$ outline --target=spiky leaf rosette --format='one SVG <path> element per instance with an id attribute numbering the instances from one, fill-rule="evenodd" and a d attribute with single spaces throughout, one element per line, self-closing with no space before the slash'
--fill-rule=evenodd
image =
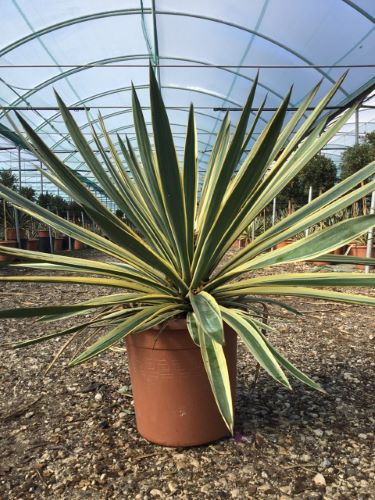
<path id="1" fill-rule="evenodd" d="M 41 172 L 81 206 L 107 237 L 101 236 L 51 213 L 4 186 L 0 186 L 1 196 L 29 215 L 111 257 L 113 263 L 1 247 L 1 252 L 33 261 L 16 265 L 51 272 L 49 276 L 2 276 L 0 280 L 45 283 L 72 283 L 119 288 L 117 292 L 75 304 L 5 310 L 0 311 L 0 317 L 37 317 L 46 322 L 85 315 L 85 321 L 65 330 L 15 344 L 21 347 L 60 336 L 68 336 L 68 342 L 84 333 L 88 327 L 107 328 L 107 333 L 70 361 L 72 366 L 83 362 L 113 346 L 130 334 L 139 332 L 177 317 L 186 317 L 188 328 L 194 342 L 200 347 L 205 368 L 219 409 L 229 429 L 233 430 L 233 412 L 228 372 L 223 349 L 224 339 L 223 322 L 232 327 L 257 361 L 275 380 L 290 388 L 285 371 L 314 389 L 322 388 L 281 355 L 264 334 L 266 327 L 254 312 L 254 306 L 271 303 L 295 311 L 282 301 L 284 297 L 296 296 L 355 304 L 375 305 L 375 298 L 329 290 L 325 287 L 374 287 L 375 277 L 358 273 L 277 273 L 277 265 L 321 258 L 327 261 L 375 264 L 374 260 L 325 254 L 349 242 L 375 224 L 373 215 L 345 220 L 297 241 L 287 247 L 271 251 L 279 242 L 292 237 L 343 209 L 375 189 L 375 181 L 362 185 L 375 171 L 375 161 L 262 233 L 243 249 L 222 263 L 222 259 L 234 241 L 335 134 L 354 112 L 354 106 L 329 125 L 319 116 L 342 82 L 341 78 L 301 123 L 320 86 L 311 91 L 289 121 L 284 125 L 290 97 L 290 91 L 255 141 L 253 133 L 264 103 L 248 127 L 257 84 L 255 80 L 234 133 L 231 137 L 229 117 L 225 116 L 215 141 L 199 193 L 197 136 L 193 105 L 189 111 L 183 165 L 179 163 L 165 106 L 153 72 L 150 67 L 150 90 L 153 138 L 151 143 L 138 97 L 133 88 L 133 111 L 138 150 L 137 155 L 127 137 L 118 137 L 118 144 L 114 144 L 100 116 L 101 133 L 91 124 L 93 139 L 101 157 L 96 156 L 68 109 L 58 95 L 57 100 L 64 121 L 72 139 L 86 164 L 105 193 L 125 215 L 131 226 L 119 219 L 96 198 L 42 140 L 22 117 L 17 115 L 26 135 L 29 147 L 48 169 Z M 275 266 L 275 274 L 256 277 L 253 272 L 271 266 Z"/>

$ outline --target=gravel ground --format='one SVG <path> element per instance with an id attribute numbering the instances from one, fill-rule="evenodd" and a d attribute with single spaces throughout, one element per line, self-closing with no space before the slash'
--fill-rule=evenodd
<path id="1" fill-rule="evenodd" d="M 203 499 L 234 498 L 375 499 L 375 456 L 374 452 L 375 404 L 375 322 L 374 309 L 293 298 L 289 303 L 305 312 L 302 318 L 275 309 L 272 323 L 279 331 L 269 333 L 271 339 L 289 358 L 323 385 L 328 393 L 325 397 L 295 382 L 293 392 L 282 389 L 262 371 L 257 384 L 253 386 L 255 363 L 241 346 L 239 350 L 239 370 L 236 433 L 234 437 L 208 446 L 186 449 L 164 448 L 150 444 L 138 436 L 135 425 L 126 355 L 122 350 L 114 350 L 74 369 L 66 370 L 61 361 L 45 378 L 40 374 L 65 340 L 58 340 L 21 350 L 0 349 L 0 499 L 109 499 L 141 499 L 164 498 Z M 8 283 L 0 291 L 0 307 L 69 303 L 101 294 L 103 290 L 85 286 L 43 285 Z M 46 327 L 27 319 L 0 321 L 1 344 L 46 333 Z M 292 269 L 306 270 L 309 266 L 301 265 Z M 92 255 L 93 251 L 83 251 L 80 255 Z"/>

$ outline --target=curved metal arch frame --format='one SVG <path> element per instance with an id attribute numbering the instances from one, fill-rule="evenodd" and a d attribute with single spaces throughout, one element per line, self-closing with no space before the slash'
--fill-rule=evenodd
<path id="1" fill-rule="evenodd" d="M 67 20 L 47 27 L 37 31 L 10 44 L 0 51 L 0 56 L 13 50 L 19 46 L 38 37 L 42 36 L 51 32 L 71 25 L 98 19 L 109 17 L 125 15 L 134 15 L 141 14 L 142 9 L 124 9 L 120 10 L 97 13 Z M 216 18 L 200 15 L 180 12 L 160 11 L 154 11 L 151 9 L 143 9 L 143 14 L 172 15 L 190 17 L 215 22 L 248 32 L 264 39 L 271 43 L 275 44 L 309 64 L 313 64 L 303 56 L 289 47 L 267 36 L 243 26 Z M 346 4 L 374 23 L 375 19 L 363 9 L 354 4 L 351 0 L 341 0 Z M 324 71 L 318 71 L 326 78 L 332 82 L 333 81 Z M 342 89 L 340 89 L 346 96 L 350 95 Z M 311 68 L 318 70 L 318 68 Z"/>
<path id="2" fill-rule="evenodd" d="M 72 69 L 63 73 L 58 74 L 35 87 L 23 95 L 22 99 L 18 99 L 10 105 L 16 105 L 24 99 L 28 99 L 32 95 L 52 84 L 71 75 L 84 70 L 95 68 L 95 64 L 102 63 L 104 62 L 109 64 L 115 61 L 118 62 L 122 60 L 144 59 L 148 59 L 148 55 L 144 54 L 139 54 L 141 55 L 122 56 L 115 58 L 110 58 L 97 61 L 93 61 L 87 64 L 87 66 Z M 160 59 L 172 60 L 176 60 L 188 62 L 194 62 L 217 69 L 223 70 L 232 74 L 238 74 L 234 71 L 226 68 L 216 68 L 208 62 L 192 59 L 164 56 Z M 259 82 L 259 86 L 282 100 L 283 96 L 269 87 Z M 60 114 L 57 113 L 46 120 L 36 127 L 37 132 Z M 253 83 L 253 79 L 245 75 L 239 74 L 237 75 Z M 63 139 L 58 141 L 53 147 L 60 144 L 66 139 L 67 135 Z M 0 119 L 5 113 L 0 114 Z M 77 101 L 80 104 L 85 101 Z M 215 119 L 221 120 L 217 116 Z M 185 90 L 189 90 L 187 86 Z"/>
<path id="3" fill-rule="evenodd" d="M 130 129 L 134 129 L 134 124 L 127 124 L 129 125 L 124 125 L 107 131 L 109 135 L 110 134 L 113 134 L 122 131 Z M 186 127 L 186 124 L 182 124 L 178 123 L 170 122 L 170 126 Z M 198 127 L 197 126 L 197 131 L 209 133 L 211 132 L 209 130 Z M 76 153 L 71 153 L 66 157 L 65 156 L 64 161 L 69 161 L 72 156 Z M 101 139 L 104 137 L 104 133 L 98 133 L 98 138 Z M 202 141 L 198 140 L 198 143 L 203 144 L 201 145 L 207 146 L 207 143 L 206 143 Z M 94 139 L 90 139 L 92 140 L 87 141 L 90 145 L 94 143 Z M 146 122 L 146 126 L 149 126 L 153 124 L 150 122 Z M 133 137 L 128 139 L 132 141 L 136 139 L 137 138 Z M 118 142 L 114 142 L 115 145 L 118 146 Z"/>
<path id="4" fill-rule="evenodd" d="M 241 106 L 241 104 L 231 99 L 225 97 L 219 94 L 211 92 L 204 90 L 185 87 L 182 87 L 170 85 L 165 85 L 161 88 L 167 89 L 194 92 L 210 96 L 211 97 L 226 101 L 236 106 Z M 85 104 L 91 100 L 98 98 L 103 97 L 117 93 L 131 91 L 131 86 L 114 89 L 90 96 L 72 105 L 73 106 Z M 148 84 L 140 85 L 134 87 L 137 89 L 148 89 Z M 45 121 L 34 130 L 37 132 L 46 125 Z M 56 113 L 51 117 L 49 117 L 49 120 L 54 120 L 61 113 Z M 57 146 L 54 144 L 53 148 Z"/>
<path id="5" fill-rule="evenodd" d="M 124 110 L 118 111 L 105 115 L 101 115 L 104 120 L 111 118 L 115 116 L 119 116 L 127 113 L 131 113 L 133 109 L 126 109 Z M 207 117 L 213 120 L 217 120 L 217 117 L 204 112 L 198 111 L 195 110 L 195 114 L 198 115 Z M 67 134 L 66 134 L 63 139 L 61 139 L 54 144 L 53 147 L 57 147 L 64 141 Z M 88 123 L 83 124 L 85 125 L 80 126 L 80 130 L 83 130 L 89 127 L 91 125 Z M 185 112 L 183 113 L 188 113 L 189 109 L 176 109 L 176 111 Z M 95 119 L 90 122 L 93 124 L 99 123 L 99 119 Z M 234 127 L 233 123 L 230 127 Z M 48 134 L 48 132 L 45 133 Z"/>
<path id="6" fill-rule="evenodd" d="M 19 98 L 9 104 L 11 106 L 17 106 L 22 100 L 26 99 L 60 80 L 82 71 L 96 68 L 98 64 L 109 64 L 129 60 L 144 59 L 149 60 L 149 54 L 135 54 L 133 55 L 129 55 L 103 59 L 90 62 L 78 68 L 74 68 L 54 76 L 42 82 L 24 94 Z M 222 70 L 235 75 L 248 81 L 253 83 L 254 79 L 228 68 L 219 67 L 218 69 L 214 64 L 205 61 L 194 59 L 177 57 L 163 56 L 159 60 L 171 60 L 187 62 L 200 64 L 205 67 L 212 67 L 212 69 Z M 268 92 L 281 99 L 283 99 L 284 96 L 261 82 L 257 84 Z M 4 116 L 4 112 L 0 113 L 0 118 Z M 294 107 L 296 103 L 291 102 Z"/>
<path id="7" fill-rule="evenodd" d="M 71 25 L 103 18 L 125 15 L 137 15 L 141 14 L 162 15 L 171 15 L 199 19 L 222 24 L 237 29 L 262 38 L 272 44 L 277 46 L 293 55 L 310 66 L 314 63 L 290 47 L 272 38 L 257 31 L 238 24 L 213 17 L 190 13 L 182 12 L 145 9 L 124 9 L 122 10 L 104 12 L 82 16 L 68 20 L 63 21 L 37 31 L 18 40 L 9 45 L 0 51 L 0 57 L 20 46 L 36 38 Z M 320 73 L 323 77 L 328 79 L 332 84 L 335 81 L 324 71 L 320 68 L 311 68 Z M 341 92 L 348 98 L 349 94 L 341 88 Z"/>
<path id="8" fill-rule="evenodd" d="M 85 15 L 59 22 L 41 29 L 33 32 L 9 44 L 0 50 L 0 57 L 1 57 L 24 44 L 25 44 L 37 38 L 63 28 L 84 22 L 110 17 L 114 17 L 130 15 L 141 15 L 142 9 L 135 8 L 133 9 L 121 9 L 90 14 Z M 148 8 L 143 9 L 143 14 L 152 14 L 152 9 Z"/>
<path id="9" fill-rule="evenodd" d="M 349 0 L 342 0 L 343 3 L 347 4 L 347 5 L 355 10 L 370 21 L 375 24 L 375 18 L 370 14 L 362 8 L 355 4 L 353 1 Z"/>
<path id="10" fill-rule="evenodd" d="M 200 93 L 216 98 L 223 100 L 223 99 L 237 106 L 242 106 L 239 103 L 223 96 L 198 89 L 190 89 L 185 87 L 173 86 L 169 86 L 167 85 L 160 88 L 164 88 L 176 90 L 189 91 Z M 110 95 L 124 91 L 130 91 L 133 87 L 125 87 L 118 89 L 114 89 L 110 91 L 106 91 L 89 97 L 84 100 L 79 102 L 79 105 L 93 99 L 105 96 L 106 95 Z M 52 150 L 62 143 L 70 134 L 65 134 L 64 139 L 62 139 L 56 143 L 51 147 Z M 135 89 L 146 89 L 150 86 L 147 84 L 135 86 Z M 36 133 L 46 124 L 44 123 L 36 128 Z M 61 113 L 57 113 L 48 119 L 53 120 Z M 265 122 L 267 121 L 261 117 L 260 119 Z M 209 145 L 208 141 L 205 146 Z"/>
<path id="11" fill-rule="evenodd" d="M 125 15 L 138 15 L 142 13 L 154 15 L 171 15 L 189 17 L 214 22 L 232 27 L 252 34 L 258 36 L 279 47 L 287 51 L 308 64 L 313 63 L 293 49 L 259 32 L 238 24 L 233 23 L 217 18 L 196 14 L 180 12 L 162 11 L 153 11 L 153 9 L 121 9 L 123 10 L 101 12 L 66 20 L 47 27 L 37 31 L 10 44 L 0 51 L 0 56 L 7 53 L 21 45 L 38 37 L 47 34 L 51 32 L 71 25 L 103 18 Z M 371 21 L 374 19 L 362 9 L 358 7 L 349 0 L 342 0 L 348 5 Z M 335 81 L 325 72 L 318 68 L 311 68 L 320 72 L 326 78 L 331 82 Z M 349 94 L 341 88 L 340 90 L 344 95 L 348 96 Z"/>

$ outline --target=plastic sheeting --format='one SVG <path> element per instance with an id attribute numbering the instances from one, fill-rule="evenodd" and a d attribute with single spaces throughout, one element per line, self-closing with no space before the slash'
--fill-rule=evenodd
<path id="1" fill-rule="evenodd" d="M 224 112 L 215 108 L 242 107 L 258 67 L 260 71 L 260 83 L 256 98 L 256 105 L 268 94 L 267 106 L 276 107 L 293 82 L 294 86 L 291 105 L 297 105 L 319 79 L 323 81 L 317 100 L 348 67 L 354 66 L 330 105 L 339 105 L 360 90 L 369 89 L 374 84 L 375 4 L 374 0 L 284 0 L 218 1 L 126 0 L 63 0 L 1 0 L 2 26 L 0 33 L 0 102 L 2 106 L 37 108 L 20 112 L 71 167 L 86 175 L 85 167 L 67 135 L 58 111 L 41 109 L 56 107 L 53 90 L 57 90 L 68 106 L 88 106 L 90 117 L 95 120 L 99 108 L 114 139 L 117 132 L 134 140 L 130 93 L 131 81 L 137 87 L 142 106 L 148 107 L 148 60 L 155 65 L 169 113 L 178 153 L 183 152 L 188 107 L 192 101 L 196 107 L 200 155 L 200 167 L 203 171 Z M 39 185 L 39 174 L 33 173 L 30 154 L 22 153 L 23 183 Z M 0 168 L 16 167 L 18 159 L 13 151 L 0 154 Z M 352 143 L 353 127 L 349 125 L 334 142 L 339 148 Z M 90 137 L 85 111 L 76 111 L 75 116 L 83 131 Z M 374 110 L 367 109 L 365 121 L 370 124 L 374 118 Z M 2 146 L 10 146 L 11 141 L 0 139 Z M 234 125 L 240 113 L 232 112 Z M 146 108 L 146 121 L 150 122 L 150 115 Z M 264 112 L 264 121 L 270 116 L 270 112 Z M 1 113 L 1 124 L 8 125 Z"/>

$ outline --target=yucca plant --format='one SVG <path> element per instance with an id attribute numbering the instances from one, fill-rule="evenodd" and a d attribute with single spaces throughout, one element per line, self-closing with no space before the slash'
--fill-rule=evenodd
<path id="1" fill-rule="evenodd" d="M 249 151 L 245 153 L 263 109 L 263 104 L 248 127 L 257 85 L 256 77 L 232 137 L 228 113 L 223 118 L 203 180 L 202 188 L 198 194 L 198 153 L 194 109 L 190 107 L 182 166 L 178 160 L 166 111 L 154 73 L 150 67 L 150 90 L 153 137 L 152 146 L 136 91 L 131 94 L 139 157 L 127 137 L 118 137 L 119 151 L 107 131 L 101 115 L 99 121 L 106 147 L 92 124 L 91 131 L 101 159 L 96 156 L 62 100 L 56 96 L 63 120 L 80 154 L 102 188 L 131 223 L 127 224 L 104 206 L 53 152 L 22 117 L 18 115 L 30 148 L 48 169 L 41 172 L 82 207 L 107 238 L 71 223 L 0 185 L 0 195 L 26 213 L 114 259 L 112 263 L 1 247 L 2 252 L 33 261 L 18 266 L 51 271 L 51 276 L 1 276 L 0 281 L 31 281 L 41 283 L 81 283 L 87 285 L 117 287 L 120 292 L 74 304 L 4 310 L 0 311 L 1 318 L 41 317 L 42 321 L 61 320 L 92 312 L 93 317 L 65 330 L 15 344 L 21 346 L 69 335 L 77 336 L 93 325 L 106 327 L 110 330 L 71 361 L 70 367 L 83 363 L 118 343 L 127 336 L 164 323 L 173 318 L 186 318 L 191 337 L 199 347 L 217 405 L 228 428 L 233 432 L 233 413 L 228 372 L 223 349 L 223 322 L 232 328 L 264 370 L 284 387 L 291 388 L 284 370 L 314 389 L 322 390 L 320 386 L 292 364 L 273 346 L 264 333 L 266 326 L 253 312 L 255 304 L 273 304 L 290 309 L 281 299 L 289 296 L 306 297 L 355 304 L 375 305 L 375 298 L 327 290 L 327 287 L 374 286 L 375 277 L 358 273 L 278 273 L 277 265 L 315 259 L 352 240 L 375 224 L 375 215 L 362 216 L 343 221 L 281 249 L 271 251 L 277 243 L 292 237 L 341 210 L 375 188 L 375 180 L 359 187 L 360 183 L 375 173 L 374 161 L 257 236 L 248 246 L 226 260 L 224 256 L 233 243 L 304 166 L 335 134 L 355 111 L 355 104 L 327 127 L 328 119 L 319 117 L 343 81 L 342 77 L 304 120 L 305 114 L 320 86 L 313 88 L 283 128 L 291 92 L 287 94 Z M 324 260 L 371 263 L 375 260 L 325 255 Z M 257 277 L 257 270 L 274 265 L 275 274 Z M 59 271 L 73 275 L 57 276 Z"/>

